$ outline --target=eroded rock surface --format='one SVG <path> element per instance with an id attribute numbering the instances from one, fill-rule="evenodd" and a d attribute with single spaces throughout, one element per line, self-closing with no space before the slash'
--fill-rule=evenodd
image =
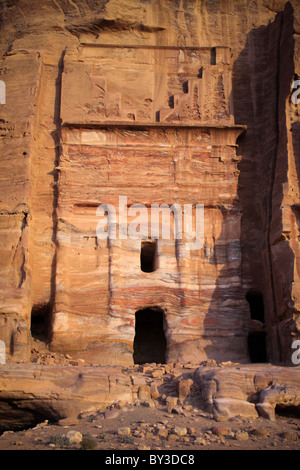
<path id="1" fill-rule="evenodd" d="M 293 81 L 299 74 L 299 2 L 269 1 L 173 2 L 122 0 L 74 2 L 42 0 L 39 8 L 30 0 L 1 3 L 1 78 L 6 86 L 6 102 L 1 104 L 1 140 L 0 240 L 1 260 L 0 339 L 6 343 L 6 362 L 29 360 L 33 337 L 43 339 L 55 351 L 95 363 L 133 364 L 136 312 L 149 308 L 160 309 L 164 317 L 165 361 L 199 361 L 209 359 L 245 362 L 269 361 L 291 363 L 291 344 L 299 335 L 299 124 L 297 104 L 291 99 Z M 141 270 L 142 244 L 140 240 L 117 240 L 108 244 L 96 236 L 98 205 L 102 203 L 117 205 L 119 196 L 127 197 L 127 205 L 144 204 L 148 211 L 151 204 L 205 204 L 204 244 L 199 250 L 189 251 L 185 240 L 158 240 L 152 272 Z"/>
<path id="2" fill-rule="evenodd" d="M 216 415 L 231 417 L 239 415 L 243 416 L 256 417 L 261 416 L 275 421 L 275 413 L 276 407 L 294 409 L 296 415 L 299 411 L 300 399 L 300 369 L 296 368 L 278 367 L 270 365 L 262 365 L 254 364 L 252 365 L 241 365 L 233 367 L 217 368 L 200 368 L 195 371 L 195 378 L 199 386 L 205 405 L 209 411 Z"/>
<path id="3" fill-rule="evenodd" d="M 0 383 L 0 404 L 1 430 L 25 427 L 35 422 L 41 421 L 43 417 L 55 422 L 63 418 L 77 417 L 81 412 L 97 410 L 119 400 L 131 402 L 132 398 L 130 379 L 118 368 L 108 367 L 50 366 L 27 364 L 16 364 L 7 366 L 1 366 Z"/>
<path id="4" fill-rule="evenodd" d="M 168 414 L 179 419 L 194 410 L 196 420 L 198 415 L 219 421 L 234 418 L 255 418 L 262 417 L 274 421 L 278 412 L 291 411 L 295 417 L 300 413 L 300 369 L 265 365 L 250 365 L 221 363 L 211 364 L 205 362 L 200 364 L 181 364 L 177 363 L 164 365 L 150 364 L 128 368 L 105 366 L 75 366 L 71 364 L 63 366 L 35 365 L 17 365 L 1 366 L 0 391 L 0 403 L 1 431 L 26 428 L 35 423 L 40 423 L 45 420 L 62 425 L 75 425 L 81 418 L 100 414 L 105 420 L 118 419 L 121 411 L 129 405 L 165 410 Z"/>

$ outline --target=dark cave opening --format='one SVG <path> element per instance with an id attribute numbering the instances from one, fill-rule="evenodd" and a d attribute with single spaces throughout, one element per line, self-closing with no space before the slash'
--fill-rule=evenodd
<path id="1" fill-rule="evenodd" d="M 266 339 L 266 333 L 264 332 L 252 332 L 254 333 L 249 333 L 248 338 L 248 348 L 250 359 L 252 363 L 262 363 L 267 362 Z"/>
<path id="2" fill-rule="evenodd" d="M 254 331 L 248 333 L 248 349 L 251 362 L 256 363 L 262 363 L 267 362 L 266 335 L 266 331 Z M 249 304 L 251 320 L 255 320 L 260 322 L 264 326 L 265 322 L 264 303 L 263 296 L 260 291 L 249 291 L 246 295 L 246 299 Z"/>
<path id="3" fill-rule="evenodd" d="M 212 47 L 210 53 L 210 64 L 212 65 L 216 65 L 216 47 Z"/>
<path id="4" fill-rule="evenodd" d="M 135 328 L 134 349 L 133 358 L 135 364 L 153 363 L 165 363 L 166 357 L 166 340 L 164 332 L 164 311 L 158 308 L 146 308 L 135 313 Z"/>
<path id="5" fill-rule="evenodd" d="M 141 244 L 141 249 L 140 262 L 141 270 L 148 273 L 153 272 L 157 269 L 157 241 L 155 240 L 144 240 Z"/>
<path id="6" fill-rule="evenodd" d="M 257 291 L 251 291 L 246 294 L 246 299 L 249 304 L 250 310 L 251 319 L 257 320 L 263 323 L 265 322 L 264 305 L 263 296 L 261 292 Z"/>
<path id="7" fill-rule="evenodd" d="M 295 418 L 299 419 L 300 417 L 300 408 L 299 406 L 291 405 L 277 404 L 275 408 L 275 414 L 282 417 L 287 418 Z"/>
<path id="8" fill-rule="evenodd" d="M 33 306 L 31 313 L 31 333 L 32 337 L 41 341 L 47 341 L 49 335 L 50 323 L 51 311 L 51 307 L 49 303 L 44 304 L 37 306 Z"/>

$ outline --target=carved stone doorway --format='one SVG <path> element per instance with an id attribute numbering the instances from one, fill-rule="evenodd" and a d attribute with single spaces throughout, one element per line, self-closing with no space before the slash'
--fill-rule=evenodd
<path id="1" fill-rule="evenodd" d="M 165 363 L 166 359 L 166 340 L 164 332 L 164 311 L 156 306 L 155 308 L 147 308 L 140 310 L 135 313 L 135 328 L 134 349 L 133 358 L 135 364 L 153 363 Z"/>

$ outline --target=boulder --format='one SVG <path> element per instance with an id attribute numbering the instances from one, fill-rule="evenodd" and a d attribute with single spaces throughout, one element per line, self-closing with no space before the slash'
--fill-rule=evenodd
<path id="1" fill-rule="evenodd" d="M 3 431 L 7 429 L 21 428 L 31 424 L 42 421 L 46 418 L 52 421 L 57 421 L 67 418 L 76 418 L 81 412 L 99 410 L 119 400 L 131 402 L 132 396 L 130 379 L 118 369 L 113 367 L 73 366 L 51 366 L 32 364 L 8 364 L 0 366 L 0 412 L 2 416 L 0 428 Z"/>
<path id="2" fill-rule="evenodd" d="M 255 417 L 261 416 L 273 420 L 275 419 L 276 407 L 294 407 L 296 412 L 300 410 L 300 368 L 277 366 L 269 364 L 251 364 L 247 365 L 242 364 L 235 366 L 223 368 L 211 368 L 201 367 L 196 370 L 194 374 L 195 381 L 199 387 L 201 396 L 207 409 L 217 417 L 221 416 L 230 417 L 236 416 Z"/>

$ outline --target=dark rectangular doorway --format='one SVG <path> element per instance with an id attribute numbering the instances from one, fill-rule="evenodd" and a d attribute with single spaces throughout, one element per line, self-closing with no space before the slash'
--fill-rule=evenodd
<path id="1" fill-rule="evenodd" d="M 251 362 L 256 363 L 263 363 L 267 362 L 266 335 L 266 333 L 263 329 L 260 331 L 249 332 L 248 337 L 248 349 Z M 265 325 L 264 302 L 262 293 L 259 291 L 249 291 L 246 295 L 246 299 L 249 304 L 250 310 L 250 316 L 252 320 L 255 320 L 261 323 L 261 327 Z"/>
<path id="2" fill-rule="evenodd" d="M 156 308 L 146 308 L 135 313 L 135 328 L 134 349 L 133 358 L 135 364 L 153 363 L 165 363 L 166 357 L 166 340 L 164 332 L 164 313 L 162 309 Z"/>
<path id="3" fill-rule="evenodd" d="M 141 242 L 141 254 L 140 256 L 141 270 L 148 273 L 153 272 L 157 269 L 157 241 L 155 240 L 147 240 Z"/>

